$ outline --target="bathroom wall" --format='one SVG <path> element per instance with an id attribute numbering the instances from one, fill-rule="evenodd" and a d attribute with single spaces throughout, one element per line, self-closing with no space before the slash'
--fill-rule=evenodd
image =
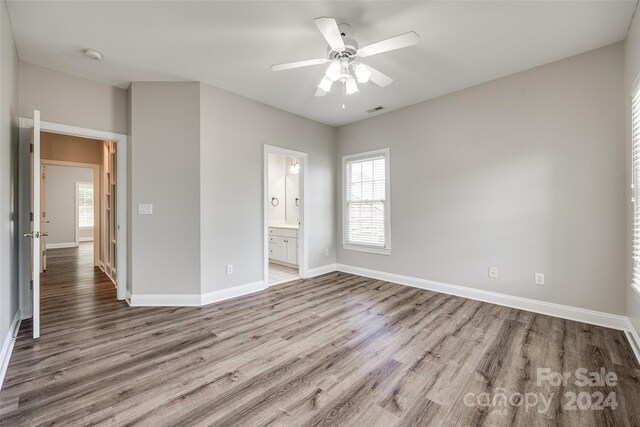
<path id="1" fill-rule="evenodd" d="M 296 199 L 299 199 L 300 195 L 299 188 L 300 176 L 299 171 L 300 171 L 299 167 L 296 169 L 292 169 L 292 163 L 297 159 L 286 157 L 285 196 L 285 222 L 288 224 L 299 224 L 299 208 L 296 203 Z"/>
<path id="2" fill-rule="evenodd" d="M 270 203 L 268 213 L 268 220 L 269 224 L 280 224 L 285 223 L 286 216 L 285 212 L 286 208 L 285 199 L 286 199 L 285 188 L 286 169 L 285 162 L 286 160 L 284 156 L 269 154 L 268 163 L 268 195 Z M 277 201 L 272 198 L 276 197 Z"/>
<path id="3" fill-rule="evenodd" d="M 292 163 L 297 159 L 289 157 L 273 154 L 269 154 L 268 163 L 268 195 L 271 202 L 269 206 L 269 224 L 273 225 L 290 224 L 299 225 L 299 208 L 296 204 L 296 201 L 299 197 L 299 169 L 292 168 Z M 273 200 L 274 196 L 278 201 Z M 277 203 L 276 207 L 273 203 Z"/>

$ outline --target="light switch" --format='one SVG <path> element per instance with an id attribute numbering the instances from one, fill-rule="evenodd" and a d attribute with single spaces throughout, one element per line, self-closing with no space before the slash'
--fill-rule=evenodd
<path id="1" fill-rule="evenodd" d="M 153 213 L 153 205 L 151 204 L 138 204 L 138 214 L 141 215 L 152 215 Z"/>

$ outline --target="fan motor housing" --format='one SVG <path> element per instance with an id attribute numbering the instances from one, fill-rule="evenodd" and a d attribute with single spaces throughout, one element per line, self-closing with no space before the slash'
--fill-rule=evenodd
<path id="1" fill-rule="evenodd" d="M 328 58 L 331 60 L 339 59 L 345 57 L 347 57 L 350 61 L 354 59 L 357 55 L 357 51 L 359 46 L 356 40 L 348 38 L 342 38 L 345 46 L 345 50 L 340 52 L 334 50 L 329 47 L 328 50 Z"/>

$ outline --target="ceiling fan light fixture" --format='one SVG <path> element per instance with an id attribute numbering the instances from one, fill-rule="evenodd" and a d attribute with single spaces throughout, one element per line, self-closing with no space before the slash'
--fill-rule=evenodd
<path id="1" fill-rule="evenodd" d="M 333 82 L 329 77 L 325 76 L 324 76 L 318 86 L 320 89 L 326 92 L 330 92 Z"/>
<path id="2" fill-rule="evenodd" d="M 326 72 L 326 77 L 328 77 L 332 81 L 336 81 L 340 78 L 341 72 L 341 65 L 339 61 L 335 60 L 333 61 L 332 61 L 328 68 Z"/>
<path id="3" fill-rule="evenodd" d="M 358 83 L 359 83 L 363 84 L 368 82 L 372 74 L 372 73 L 365 64 L 359 63 L 354 66 L 354 72 L 356 76 Z"/>
<path id="4" fill-rule="evenodd" d="M 355 93 L 359 91 L 357 85 L 356 81 L 353 77 L 349 77 L 346 81 L 345 86 L 347 96 Z"/>

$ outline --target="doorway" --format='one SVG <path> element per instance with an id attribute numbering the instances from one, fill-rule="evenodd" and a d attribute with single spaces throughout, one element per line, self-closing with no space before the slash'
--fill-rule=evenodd
<path id="1" fill-rule="evenodd" d="M 308 251 L 305 195 L 307 195 L 307 154 L 296 151 L 273 146 L 265 145 L 264 150 L 264 208 L 263 212 L 264 226 L 264 281 L 269 287 L 301 278 L 307 278 L 307 255 Z"/>
<path id="2" fill-rule="evenodd" d="M 90 254 L 92 259 L 91 267 L 100 267 L 101 220 L 102 210 L 100 181 L 101 175 L 101 165 L 97 164 L 48 159 L 47 146 L 50 141 L 47 134 L 42 132 L 42 146 L 46 148 L 42 150 L 41 169 L 41 231 L 43 236 L 41 240 L 43 259 L 41 263 L 41 271 L 47 271 L 46 259 L 52 250 L 72 248 L 77 248 L 83 243 L 85 255 Z"/>
<path id="3" fill-rule="evenodd" d="M 20 240 L 20 305 L 23 319 L 33 317 L 33 337 L 38 338 L 40 331 L 40 279 L 47 283 L 49 278 L 43 278 L 39 272 L 53 276 L 53 261 L 57 260 L 60 267 L 73 281 L 80 281 L 83 274 L 68 274 L 75 268 L 88 267 L 87 274 L 88 282 L 95 283 L 99 275 L 115 285 L 117 300 L 123 300 L 126 296 L 126 150 L 127 137 L 124 135 L 41 121 L 39 112 L 34 110 L 34 119 L 20 119 L 20 160 L 21 168 L 19 185 L 20 203 L 20 228 L 28 239 Z M 70 178 L 72 185 L 64 185 L 63 192 L 71 201 L 60 203 L 62 199 L 50 194 L 56 187 L 46 180 L 61 171 L 70 171 L 91 168 L 92 176 L 77 176 Z M 65 216 L 57 216 L 56 223 L 52 223 L 52 208 L 58 208 L 62 205 L 70 207 L 73 213 Z M 71 230 L 70 234 L 61 233 L 60 228 L 63 222 Z M 77 290 L 81 288 L 72 286 L 66 289 Z M 96 150 L 91 149 L 92 144 L 98 146 Z M 39 200 L 34 206 L 32 200 Z M 54 229 L 56 236 L 50 236 Z"/>

